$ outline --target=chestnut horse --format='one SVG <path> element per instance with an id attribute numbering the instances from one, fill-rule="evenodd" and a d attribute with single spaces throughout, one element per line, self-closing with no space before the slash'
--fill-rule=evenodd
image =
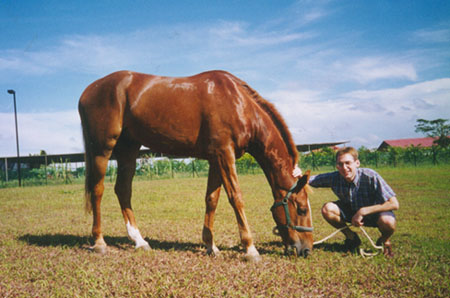
<path id="1" fill-rule="evenodd" d="M 241 241 L 247 259 L 259 260 L 260 256 L 255 247 L 245 213 L 242 195 L 238 182 L 235 162 L 246 150 L 255 158 L 262 168 L 271 187 L 275 203 L 271 210 L 286 249 L 293 248 L 298 255 L 308 255 L 312 249 L 312 222 L 307 194 L 305 189 L 309 178 L 309 173 L 297 180 L 290 175 L 298 161 L 298 154 L 291 135 L 284 121 L 276 109 L 243 81 L 225 71 L 211 71 L 189 77 L 179 78 L 163 77 L 127 71 L 118 71 L 98 80 L 89 85 L 80 97 L 79 108 L 85 144 L 86 177 L 85 186 L 87 211 L 93 211 L 93 225 L 92 232 L 95 242 L 92 250 L 102 253 L 106 252 L 106 244 L 102 235 L 100 206 L 104 188 L 104 179 L 108 162 L 113 152 L 117 159 L 118 167 L 115 189 L 122 211 L 129 238 L 135 242 L 137 248 L 149 249 L 149 245 L 143 238 L 138 229 L 131 205 L 132 180 L 134 176 L 139 149 L 143 145 L 156 152 L 178 156 L 188 156 L 209 160 L 209 171 L 206 194 L 206 210 L 202 235 L 208 254 L 217 254 L 219 250 L 214 243 L 213 229 L 215 213 L 222 185 L 236 216 Z"/>

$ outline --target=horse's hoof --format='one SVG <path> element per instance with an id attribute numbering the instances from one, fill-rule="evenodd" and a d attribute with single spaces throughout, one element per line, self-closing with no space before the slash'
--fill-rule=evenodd
<path id="1" fill-rule="evenodd" d="M 220 254 L 220 250 L 215 246 L 212 247 L 207 249 L 207 255 L 214 257 L 219 255 Z"/>
<path id="2" fill-rule="evenodd" d="M 258 253 L 257 255 L 253 254 L 245 254 L 244 256 L 244 260 L 248 262 L 257 263 L 261 261 L 261 257 Z"/>
<path id="3" fill-rule="evenodd" d="M 145 245 L 137 246 L 136 246 L 135 250 L 138 251 L 150 251 L 151 249 L 150 245 L 148 244 L 143 244 Z"/>
<path id="4" fill-rule="evenodd" d="M 220 251 L 218 250 L 207 250 L 207 252 L 206 252 L 208 256 L 215 257 L 220 255 Z"/>
<path id="5" fill-rule="evenodd" d="M 261 259 L 260 255 L 254 245 L 250 245 L 252 246 L 249 246 L 246 253 L 244 257 L 244 260 L 255 263 L 260 261 Z"/>
<path id="6" fill-rule="evenodd" d="M 98 254 L 105 255 L 107 252 L 107 246 L 105 245 L 94 245 L 96 246 L 92 247 L 92 251 Z"/>

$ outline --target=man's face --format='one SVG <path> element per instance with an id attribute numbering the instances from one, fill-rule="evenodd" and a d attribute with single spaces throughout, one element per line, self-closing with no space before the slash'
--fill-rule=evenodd
<path id="1" fill-rule="evenodd" d="M 336 167 L 340 174 L 346 181 L 351 182 L 355 177 L 357 169 L 360 165 L 359 159 L 355 160 L 354 158 L 351 154 L 347 153 L 345 154 L 341 154 L 338 158 L 336 163 Z"/>

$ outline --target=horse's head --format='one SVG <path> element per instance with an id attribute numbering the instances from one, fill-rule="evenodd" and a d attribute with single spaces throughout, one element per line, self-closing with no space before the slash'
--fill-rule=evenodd
<path id="1" fill-rule="evenodd" d="M 305 257 L 311 253 L 313 244 L 311 208 L 308 199 L 308 182 L 311 171 L 307 171 L 304 175 L 300 177 L 295 185 L 291 188 L 282 201 L 275 202 L 271 209 L 273 217 L 277 225 L 274 229 L 274 234 L 281 236 L 284 245 L 287 253 L 292 248 L 295 255 L 299 256 L 301 255 Z"/>

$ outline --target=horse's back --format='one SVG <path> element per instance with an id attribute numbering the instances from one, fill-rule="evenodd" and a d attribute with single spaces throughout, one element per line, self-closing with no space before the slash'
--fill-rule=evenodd
<path id="1" fill-rule="evenodd" d="M 251 99 L 240 86 L 244 83 L 225 71 L 211 71 L 188 77 L 163 77 L 128 71 L 120 71 L 111 74 L 94 82 L 87 87 L 80 100 L 80 106 L 90 110 L 90 114 L 95 114 L 97 118 L 103 119 L 108 118 L 106 122 L 110 126 L 125 128 L 130 136 L 149 148 L 166 153 L 178 154 L 185 153 L 196 156 L 205 154 L 216 147 L 236 142 L 240 148 L 249 140 L 249 119 L 253 117 Z"/>

